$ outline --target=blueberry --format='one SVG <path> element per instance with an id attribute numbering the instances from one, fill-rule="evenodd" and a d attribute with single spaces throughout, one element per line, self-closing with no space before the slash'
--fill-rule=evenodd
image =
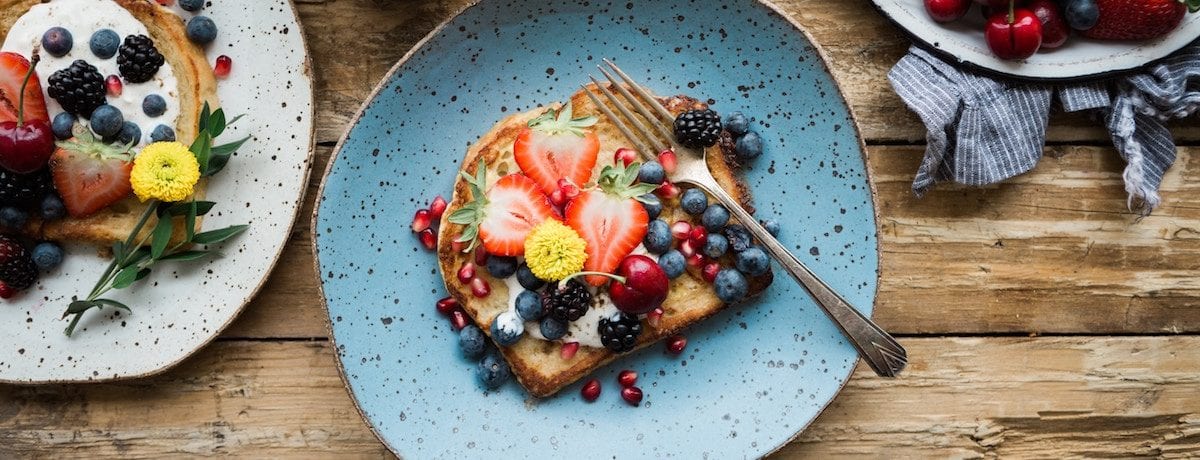
<path id="1" fill-rule="evenodd" d="M 769 258 L 765 251 L 758 247 L 751 247 L 739 253 L 735 256 L 735 265 L 738 270 L 750 276 L 758 276 L 764 274 L 769 268 Z"/>
<path id="2" fill-rule="evenodd" d="M 545 339 L 550 340 L 557 340 L 565 336 L 568 329 L 567 324 L 554 318 L 547 316 L 540 321 L 539 326 L 540 332 Z"/>
<path id="3" fill-rule="evenodd" d="M 43 271 L 49 271 L 55 269 L 62 263 L 64 255 L 63 250 L 60 246 L 52 242 L 42 242 L 35 246 L 32 252 L 32 258 L 36 266 Z"/>
<path id="4" fill-rule="evenodd" d="M 649 219 L 656 219 L 661 214 L 663 207 L 661 200 L 656 195 L 648 193 L 640 196 L 637 198 L 649 215 Z"/>
<path id="5" fill-rule="evenodd" d="M 658 263 L 668 277 L 673 279 L 683 274 L 686 268 L 686 261 L 682 253 L 677 250 L 670 250 L 658 258 Z"/>
<path id="6" fill-rule="evenodd" d="M 727 252 L 729 244 L 727 238 L 721 234 L 711 233 L 707 237 L 706 243 L 702 250 L 704 254 L 708 257 L 715 259 L 720 257 Z"/>
<path id="7" fill-rule="evenodd" d="M 665 179 L 666 175 L 664 168 L 659 162 L 651 160 L 646 162 L 641 165 L 638 174 L 638 181 L 644 183 L 657 185 L 662 184 Z"/>
<path id="8" fill-rule="evenodd" d="M 486 266 L 489 273 L 495 278 L 502 279 L 510 277 L 517 271 L 518 267 L 517 261 L 514 257 L 496 256 L 491 256 L 487 259 Z"/>
<path id="9" fill-rule="evenodd" d="M 761 223 L 766 230 L 773 236 L 778 237 L 780 230 L 780 225 L 778 221 L 773 219 L 766 219 L 761 221 Z"/>
<path id="10" fill-rule="evenodd" d="M 96 108 L 92 113 L 90 118 L 92 130 L 97 134 L 103 137 L 109 137 L 116 136 L 122 129 L 125 121 L 119 109 L 107 104 L 103 104 Z"/>
<path id="11" fill-rule="evenodd" d="M 171 127 L 159 124 L 152 132 L 150 137 L 152 142 L 167 142 L 175 140 L 175 132 Z"/>
<path id="12" fill-rule="evenodd" d="M 473 324 L 469 324 L 459 332 L 459 344 L 464 356 L 471 359 L 479 359 L 487 349 L 487 343 L 483 333 L 478 327 Z"/>
<path id="13" fill-rule="evenodd" d="M 1065 18 L 1069 26 L 1073 29 L 1081 31 L 1085 31 L 1090 29 L 1095 26 L 1098 21 L 1100 12 L 1095 0 L 1068 0 L 1064 9 Z"/>
<path id="14" fill-rule="evenodd" d="M 73 47 L 73 38 L 71 33 L 66 29 L 62 27 L 52 27 L 43 34 L 42 41 L 42 46 L 45 51 L 55 57 L 61 57 L 70 52 Z"/>
<path id="15" fill-rule="evenodd" d="M 44 220 L 56 220 L 65 217 L 66 213 L 65 205 L 59 196 L 52 194 L 48 194 L 43 200 L 41 204 L 41 215 Z"/>
<path id="16" fill-rule="evenodd" d="M 12 229 L 18 229 L 24 227 L 28 220 L 28 215 L 24 210 L 14 207 L 4 207 L 0 209 L 0 227 L 4 227 Z"/>
<path id="17" fill-rule="evenodd" d="M 110 59 L 116 54 L 121 43 L 121 37 L 114 31 L 110 29 L 101 29 L 93 34 L 89 42 L 89 46 L 93 54 L 102 59 Z"/>
<path id="18" fill-rule="evenodd" d="M 719 271 L 714 281 L 714 287 L 718 298 L 724 302 L 735 302 L 744 298 L 748 293 L 749 288 L 748 282 L 741 272 L 733 269 L 726 268 Z"/>
<path id="19" fill-rule="evenodd" d="M 735 148 L 735 152 L 738 159 L 744 161 L 751 160 L 760 156 L 763 152 L 763 142 L 760 136 L 754 132 L 748 132 L 736 141 Z"/>
<path id="20" fill-rule="evenodd" d="M 71 138 L 73 135 L 73 127 L 76 120 L 75 116 L 67 112 L 62 112 L 55 116 L 51 124 L 52 132 L 56 139 L 63 140 Z"/>
<path id="21" fill-rule="evenodd" d="M 740 112 L 734 112 L 729 115 L 724 122 L 724 126 L 735 138 L 743 135 L 749 132 L 750 126 L 749 120 L 745 115 Z"/>
<path id="22" fill-rule="evenodd" d="M 515 312 L 509 311 L 505 311 L 495 317 L 490 327 L 491 336 L 496 343 L 502 346 L 509 346 L 515 344 L 521 337 L 524 332 L 524 324 Z"/>
<path id="23" fill-rule="evenodd" d="M 119 132 L 116 137 L 117 142 L 123 145 L 137 144 L 141 142 L 142 134 L 140 129 L 137 124 L 130 121 L 126 121 Z"/>
<path id="24" fill-rule="evenodd" d="M 205 0 L 179 0 L 179 5 L 183 10 L 191 12 L 195 12 L 201 10 L 204 6 Z"/>
<path id="25" fill-rule="evenodd" d="M 730 218 L 730 213 L 725 207 L 719 204 L 714 204 L 706 209 L 702 215 L 701 219 L 701 223 L 709 233 L 717 233 L 723 230 L 727 224 Z"/>
<path id="26" fill-rule="evenodd" d="M 164 114 L 167 108 L 165 99 L 159 95 L 155 94 L 151 94 L 144 97 L 142 104 L 143 112 L 150 117 L 158 117 Z"/>
<path id="27" fill-rule="evenodd" d="M 527 321 L 536 321 L 542 318 L 544 314 L 541 297 L 536 291 L 526 290 L 517 295 L 515 302 L 515 309 L 522 320 Z"/>
<path id="28" fill-rule="evenodd" d="M 205 16 L 195 16 L 188 21 L 186 27 L 186 36 L 194 43 L 202 46 L 208 44 L 215 40 L 217 33 L 217 28 L 214 22 L 209 18 Z"/>
<path id="29" fill-rule="evenodd" d="M 536 276 L 527 265 L 521 265 L 516 272 L 517 279 L 520 285 L 526 289 L 531 290 L 537 290 L 541 288 L 545 285 L 545 282 Z"/>
<path id="30" fill-rule="evenodd" d="M 752 246 L 752 238 L 748 230 L 740 224 L 734 224 L 726 226 L 724 233 L 729 243 L 730 249 L 735 252 L 741 252 Z"/>
<path id="31" fill-rule="evenodd" d="M 648 252 L 655 254 L 662 254 L 670 250 L 673 239 L 670 229 L 666 222 L 656 219 L 649 222 L 643 243 Z"/>
<path id="32" fill-rule="evenodd" d="M 707 196 L 703 191 L 698 188 L 692 188 L 685 191 L 681 197 L 681 206 L 685 212 L 691 215 L 699 215 L 704 212 L 708 204 Z"/>
<path id="33" fill-rule="evenodd" d="M 511 371 L 507 362 L 495 352 L 485 354 L 478 364 L 476 370 L 476 375 L 481 384 L 487 389 L 491 390 L 499 388 L 510 380 L 511 376 Z"/>

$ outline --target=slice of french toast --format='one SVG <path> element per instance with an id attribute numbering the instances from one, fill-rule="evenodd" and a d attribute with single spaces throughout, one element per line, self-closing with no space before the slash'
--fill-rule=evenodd
<path id="1" fill-rule="evenodd" d="M 177 99 L 179 106 L 179 114 L 172 124 L 178 141 L 189 144 L 197 135 L 200 116 L 205 102 L 214 108 L 219 107 L 215 77 L 203 50 L 188 39 L 182 18 L 151 0 L 95 0 L 113 2 L 129 12 L 132 16 L 144 25 L 156 47 L 173 71 L 177 85 L 175 89 L 166 88 L 168 96 Z M 31 222 L 30 232 L 44 239 L 63 241 L 81 241 L 105 245 L 126 238 L 147 206 L 131 196 L 89 216 L 81 218 L 68 218 L 50 222 Z M 48 0 L 0 0 L 0 35 L 7 36 L 15 23 L 31 8 Z M 195 187 L 196 199 L 203 198 L 206 184 L 203 179 Z M 87 37 L 76 37 L 76 46 L 87 47 Z M 182 226 L 176 224 L 176 239 L 182 236 Z M 152 222 L 145 227 L 145 232 L 155 227 Z M 39 74 L 53 69 L 39 69 Z M 78 14 L 90 14 L 87 10 Z M 202 219 L 197 219 L 198 227 Z"/>
<path id="2" fill-rule="evenodd" d="M 527 333 L 516 344 L 499 348 L 517 379 L 530 394 L 537 397 L 549 396 L 620 356 L 604 348 L 582 346 L 572 358 L 564 359 L 560 353 L 561 343 L 536 339 Z M 457 299 L 471 318 L 486 334 L 493 319 L 508 309 L 510 296 L 505 282 L 491 277 L 484 269 L 476 272 L 490 284 L 491 293 L 483 298 L 472 296 L 471 287 L 457 280 L 457 270 L 473 256 L 456 251 L 452 243 L 463 230 L 463 226 L 451 223 L 449 215 L 472 200 L 470 187 L 460 176 L 455 183 L 453 195 L 440 224 L 437 253 L 443 279 L 450 294 Z M 664 311 L 658 327 L 650 327 L 643 319 L 644 331 L 638 339 L 638 348 L 655 343 L 715 314 L 727 306 L 717 297 L 711 284 L 703 280 L 699 268 L 689 268 L 685 274 L 671 281 L 669 294 L 662 307 Z M 486 166 L 488 187 L 502 176 L 520 171 L 513 157 L 514 141 L 527 123 L 545 112 L 545 107 L 505 118 L 469 148 L 462 164 L 462 170 L 473 176 L 481 158 Z M 577 115 L 596 115 L 600 120 L 591 129 L 600 139 L 600 155 L 593 173 L 593 181 L 604 166 L 613 164 L 613 152 L 622 147 L 631 147 L 614 124 L 598 111 L 586 94 L 581 91 L 571 96 L 571 103 Z M 707 158 L 709 168 L 720 185 L 749 209 L 751 204 L 750 190 L 736 176 L 731 152 L 722 152 L 721 147 L 712 147 Z M 706 108 L 706 104 L 684 95 L 659 99 L 674 115 L 689 110 Z M 659 218 L 667 222 L 692 219 L 679 206 L 678 198 L 663 201 L 663 211 Z M 769 272 L 750 279 L 750 296 L 759 293 L 770 284 L 773 275 Z"/>

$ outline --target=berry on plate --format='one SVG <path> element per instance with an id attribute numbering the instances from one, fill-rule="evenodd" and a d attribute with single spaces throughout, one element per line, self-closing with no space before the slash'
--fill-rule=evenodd
<path id="1" fill-rule="evenodd" d="M 598 329 L 601 336 L 601 341 L 606 348 L 615 353 L 623 353 L 631 351 L 636 347 L 638 338 L 643 331 L 643 327 L 640 321 L 636 316 L 625 313 L 618 313 L 612 317 L 599 319 Z"/>
<path id="2" fill-rule="evenodd" d="M 71 33 L 65 28 L 56 26 L 49 29 L 44 33 L 41 41 L 42 47 L 46 52 L 56 57 L 61 57 L 70 52 L 73 46 L 73 38 Z"/>
<path id="3" fill-rule="evenodd" d="M 20 98 L 24 87 L 24 117 L 29 120 L 49 120 L 40 82 L 35 73 L 33 77 L 29 79 L 28 85 L 25 84 L 26 76 L 31 70 L 32 66 L 29 60 L 20 54 L 8 52 L 1 52 L 0 59 L 0 95 L 6 102 L 0 104 L 0 121 L 15 121 L 18 117 Z"/>
<path id="4" fill-rule="evenodd" d="M 721 118 L 716 112 L 710 109 L 687 111 L 677 116 L 674 122 L 674 133 L 677 141 L 682 145 L 695 149 L 702 149 L 715 145 L 719 139 L 722 128 Z"/>
<path id="5" fill-rule="evenodd" d="M 615 306 L 624 312 L 636 315 L 644 314 L 660 307 L 667 297 L 669 286 L 669 280 L 664 271 L 655 260 L 643 255 L 632 255 L 625 258 L 618 267 L 615 274 L 622 278 L 611 284 L 609 292 Z"/>
<path id="6" fill-rule="evenodd" d="M 1098 11 L 1098 20 L 1094 26 L 1083 31 L 1083 35 L 1094 39 L 1117 40 L 1141 40 L 1155 38 L 1165 35 L 1173 30 L 1179 25 L 1188 9 L 1184 2 L 1177 0 L 1095 0 Z"/>
<path id="7" fill-rule="evenodd" d="M 486 350 L 486 339 L 481 330 L 476 326 L 472 324 L 462 328 L 459 332 L 459 339 L 460 347 L 465 357 L 473 359 L 477 359 L 481 357 Z"/>
<path id="8" fill-rule="evenodd" d="M 966 14 L 971 4 L 970 0 L 925 0 L 924 5 L 928 14 L 936 21 L 941 22 L 949 22 L 957 20 Z"/>
<path id="9" fill-rule="evenodd" d="M 477 377 L 480 382 L 485 388 L 490 390 L 498 388 L 511 379 L 511 370 L 507 362 L 495 352 L 486 353 L 477 366 L 476 373 Z"/>
<path id="10" fill-rule="evenodd" d="M 95 67 L 82 60 L 76 60 L 69 67 L 57 71 L 49 76 L 47 94 L 58 102 L 65 111 L 80 117 L 89 117 L 96 108 L 106 103 L 106 92 L 105 79 Z M 6 82 L 0 82 L 7 94 L 10 89 Z M 26 117 L 38 118 L 36 114 L 29 112 L 28 107 Z M 44 117 L 45 111 L 43 106 L 42 111 Z"/>
<path id="11" fill-rule="evenodd" d="M 101 29 L 93 34 L 89 41 L 89 47 L 93 54 L 102 59 L 109 59 L 116 55 L 119 45 L 120 47 L 121 37 L 116 32 L 110 29 Z"/>
<path id="12" fill-rule="evenodd" d="M 1057 3 L 1050 0 L 1036 0 L 1028 5 L 1029 10 L 1033 12 L 1041 22 L 1043 34 L 1043 38 L 1041 48 L 1047 49 L 1051 49 L 1059 47 L 1066 43 L 1070 32 L 1070 28 L 1065 20 Z"/>
<path id="13" fill-rule="evenodd" d="M 600 144 L 597 134 L 584 129 L 596 125 L 596 117 L 573 118 L 572 106 L 569 102 L 559 111 L 551 110 L 532 120 L 518 135 L 514 144 L 514 159 L 523 173 L 539 185 L 544 193 L 548 195 L 559 189 L 559 179 L 567 179 L 578 187 L 586 184 L 590 179 L 599 154 Z"/>
<path id="14" fill-rule="evenodd" d="M 38 274 L 37 269 L 29 252 L 15 240 L 11 237 L 0 235 L 0 282 L 14 290 L 20 291 L 28 288 L 36 282 Z"/>
<path id="15" fill-rule="evenodd" d="M 1067 0 L 1064 7 L 1065 19 L 1071 28 L 1080 31 L 1085 31 L 1095 26 L 1099 20 L 1099 9 L 1095 0 Z"/>
<path id="16" fill-rule="evenodd" d="M 587 258 L 583 266 L 586 271 L 610 273 L 642 242 L 647 231 L 648 213 L 636 198 L 653 190 L 655 185 L 637 183 L 638 164 L 634 163 L 627 167 L 607 166 L 603 169 L 596 188 L 586 190 L 567 205 L 564 221 L 586 241 Z M 592 275 L 587 277 L 588 283 L 598 287 L 608 281 L 605 277 Z"/>
<path id="17" fill-rule="evenodd" d="M 121 76 L 131 83 L 141 83 L 150 81 L 165 62 L 165 58 L 159 52 L 150 38 L 144 35 L 132 35 L 126 37 L 123 43 L 118 50 L 117 62 Z"/>
<path id="18" fill-rule="evenodd" d="M 32 95 L 28 94 L 29 83 L 37 83 L 35 69 L 39 59 L 36 54 L 22 77 L 22 84 L 18 93 L 16 119 L 0 121 L 0 166 L 17 173 L 30 173 L 43 168 L 54 150 L 54 136 L 48 119 L 44 118 L 36 119 L 27 117 L 26 99 L 33 98 L 30 108 L 40 104 L 44 108 L 44 99 L 41 94 Z M 0 72 L 9 69 L 0 67 Z"/>
<path id="19" fill-rule="evenodd" d="M 985 38 L 989 47 L 997 57 L 1007 60 L 1016 60 L 1028 58 L 1038 51 L 1041 45 L 1043 36 L 1042 23 L 1030 10 L 1010 7 L 1009 10 L 995 13 L 989 18 L 985 30 Z"/>
<path id="20" fill-rule="evenodd" d="M 128 152 L 124 149 L 107 145 L 86 133 L 72 141 L 64 141 L 51 157 L 49 163 L 54 183 L 69 214 L 77 218 L 88 216 L 132 194 L 130 175 L 133 165 Z"/>
<path id="21" fill-rule="evenodd" d="M 458 241 L 470 242 L 473 250 L 478 239 L 489 254 L 503 256 L 518 256 L 524 254 L 526 236 L 537 225 L 548 219 L 558 219 L 557 215 L 548 200 L 533 180 L 521 174 L 510 174 L 499 179 L 485 194 L 483 190 L 486 184 L 486 167 L 482 161 L 478 164 L 475 178 L 463 171 L 462 176 L 469 184 L 474 200 L 448 216 L 450 222 L 467 226 Z"/>

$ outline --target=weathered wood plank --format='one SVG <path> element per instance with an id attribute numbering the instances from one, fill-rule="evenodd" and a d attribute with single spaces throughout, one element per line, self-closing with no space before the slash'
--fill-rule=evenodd
<path id="1" fill-rule="evenodd" d="M 1088 455 L 1194 457 L 1200 452 L 1200 380 L 1194 371 L 1200 362 L 1200 337 L 1046 338 L 903 339 L 914 360 L 901 379 L 883 381 L 861 367 L 835 403 L 792 445 L 782 450 L 780 458 L 826 458 L 830 456 L 992 458 L 1006 456 L 1057 458 Z M 354 410 L 335 369 L 332 351 L 327 342 L 232 342 L 219 342 L 168 374 L 138 382 L 79 386 L 0 387 L 0 457 L 54 450 L 56 458 L 93 458 L 100 455 L 118 455 L 124 458 L 220 454 L 260 458 L 303 457 L 332 453 L 354 457 L 380 457 L 386 454 Z"/>

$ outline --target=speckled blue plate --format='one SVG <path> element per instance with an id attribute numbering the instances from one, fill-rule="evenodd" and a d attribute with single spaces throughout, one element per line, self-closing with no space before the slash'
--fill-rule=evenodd
<path id="1" fill-rule="evenodd" d="M 689 332 L 689 350 L 681 357 L 666 357 L 661 346 L 650 347 L 595 372 L 606 387 L 597 403 L 581 401 L 578 382 L 551 399 L 533 400 L 515 383 L 493 393 L 480 389 L 472 373 L 475 363 L 460 357 L 456 334 L 432 306 L 445 295 L 433 253 L 423 250 L 408 229 L 413 212 L 438 193 L 448 196 L 465 148 L 504 116 L 571 95 L 606 56 L 660 94 L 683 93 L 711 100 L 718 111 L 742 110 L 757 116 L 756 130 L 767 139 L 767 153 L 746 172 L 761 217 L 783 222 L 782 241 L 856 306 L 870 312 L 876 294 L 878 258 L 872 190 L 865 173 L 864 150 L 848 108 L 818 49 L 800 29 L 770 5 L 748 0 L 727 0 L 704 8 L 692 1 L 532 2 L 515 9 L 509 2 L 485 0 L 467 9 L 421 42 L 385 79 L 344 138 L 326 176 L 313 226 L 318 267 L 344 378 L 365 419 L 390 449 L 405 458 L 471 458 L 756 457 L 781 447 L 809 424 L 841 389 L 857 361 L 855 351 L 798 285 L 781 276 L 760 299 L 717 315 Z M 641 408 L 629 407 L 618 395 L 614 374 L 624 368 L 638 369 L 646 396 Z"/>

